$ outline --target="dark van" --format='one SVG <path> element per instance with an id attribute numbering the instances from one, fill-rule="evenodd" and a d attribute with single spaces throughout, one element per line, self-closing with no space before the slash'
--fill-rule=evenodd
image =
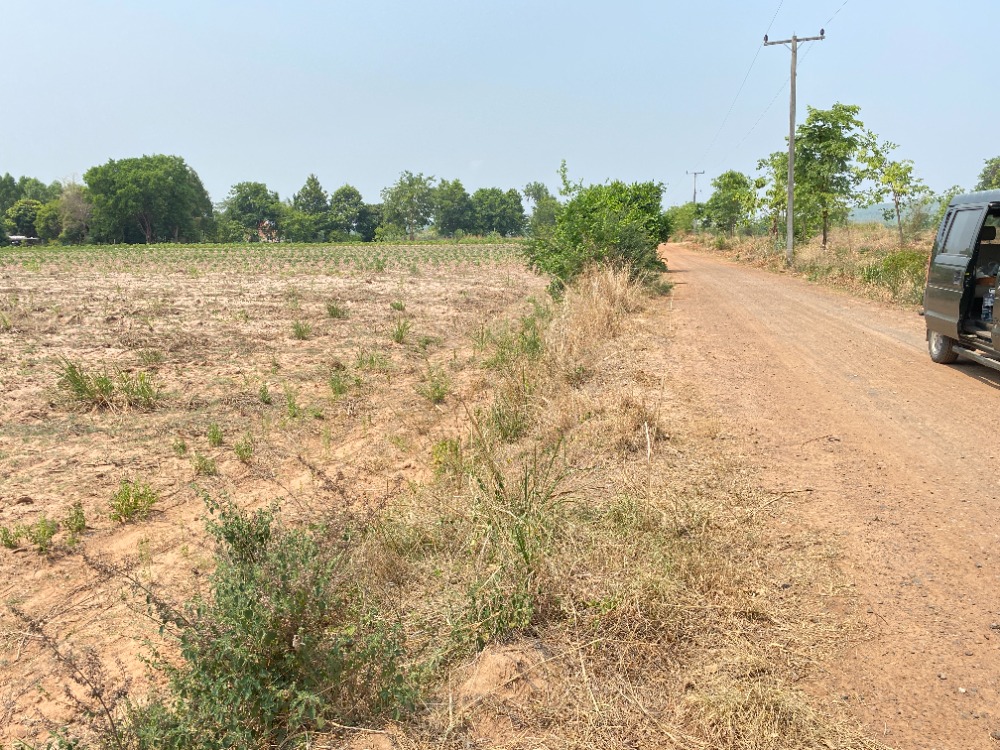
<path id="1" fill-rule="evenodd" d="M 996 315 L 997 281 L 1000 270 L 1000 241 L 997 236 L 1000 225 L 1000 190 L 957 196 L 951 202 L 935 238 L 930 261 L 924 298 L 924 311 L 930 357 L 936 363 L 953 363 L 959 355 L 1000 370 L 1000 316 Z"/>

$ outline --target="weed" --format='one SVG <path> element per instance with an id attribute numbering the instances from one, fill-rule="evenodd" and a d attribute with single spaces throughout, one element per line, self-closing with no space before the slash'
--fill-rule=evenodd
<path id="1" fill-rule="evenodd" d="M 301 417 L 303 413 L 303 408 L 297 403 L 297 395 L 295 391 L 291 389 L 286 389 L 284 393 L 286 408 L 286 412 L 289 418 L 296 419 Z"/>
<path id="2" fill-rule="evenodd" d="M 404 319 L 397 321 L 391 333 L 391 337 L 394 342 L 398 344 L 403 344 L 411 328 L 411 324 L 409 320 Z"/>
<path id="3" fill-rule="evenodd" d="M 113 376 L 106 372 L 88 373 L 78 365 L 64 358 L 62 362 L 58 383 L 59 387 L 68 392 L 71 400 L 97 408 L 105 408 L 117 405 L 147 409 L 155 408 L 162 395 L 148 374 L 142 371 L 132 374 L 122 371 Z"/>
<path id="4" fill-rule="evenodd" d="M 118 389 L 120 400 L 127 406 L 145 409 L 153 409 L 160 399 L 161 394 L 147 373 L 140 371 L 133 375 L 125 372 L 118 372 Z"/>
<path id="5" fill-rule="evenodd" d="M 154 367 L 162 364 L 165 360 L 165 356 L 162 351 L 155 349 L 144 349 L 139 352 L 138 359 L 141 364 L 148 367 Z"/>
<path id="6" fill-rule="evenodd" d="M 196 451 L 193 457 L 193 467 L 196 475 L 201 476 L 218 476 L 218 471 L 215 460 Z"/>
<path id="7" fill-rule="evenodd" d="M 328 723 L 351 724 L 385 715 L 398 717 L 415 706 L 416 685 L 403 664 L 403 640 L 399 626 L 384 617 L 360 596 L 343 552 L 324 546 L 324 536 L 285 527 L 275 520 L 273 508 L 251 512 L 207 501 L 213 517 L 207 527 L 217 546 L 208 596 L 181 613 L 166 609 L 161 615 L 164 623 L 178 627 L 182 661 L 154 657 L 154 665 L 165 674 L 167 695 L 132 711 L 130 729 L 139 750 L 167 747 L 201 749 L 224 747 L 259 747 L 263 737 L 278 743 Z"/>
<path id="8" fill-rule="evenodd" d="M 255 442 L 252 434 L 247 432 L 241 440 L 237 441 L 233 446 L 234 452 L 239 460 L 246 464 L 250 463 L 254 453 L 255 447 Z"/>
<path id="9" fill-rule="evenodd" d="M 267 383 L 266 382 L 261 384 L 258 394 L 259 398 L 262 403 L 266 405 L 270 405 L 273 403 L 273 399 L 270 393 Z"/>
<path id="10" fill-rule="evenodd" d="M 13 330 L 13 325 L 11 319 L 7 314 L 0 312 L 0 332 L 9 332 Z"/>
<path id="11" fill-rule="evenodd" d="M 431 455 L 432 465 L 436 474 L 440 475 L 450 473 L 457 475 L 461 473 L 463 468 L 462 448 L 460 440 L 456 438 L 448 438 L 437 442 L 433 445 Z"/>
<path id="12" fill-rule="evenodd" d="M 382 353 L 376 351 L 361 349 L 358 353 L 356 359 L 356 365 L 359 369 L 380 372 L 388 372 L 391 368 L 391 361 Z"/>
<path id="13" fill-rule="evenodd" d="M 417 345 L 420 350 L 424 352 L 432 345 L 438 343 L 439 339 L 429 335 L 421 335 L 417 340 Z"/>
<path id="14" fill-rule="evenodd" d="M 326 305 L 327 315 L 333 319 L 346 319 L 349 317 L 349 313 L 348 309 L 335 302 L 331 302 Z"/>
<path id="15" fill-rule="evenodd" d="M 24 535 L 24 528 L 21 526 L 16 526 L 12 528 L 0 526 L 0 545 L 9 549 L 13 549 L 17 547 L 21 539 Z"/>
<path id="16" fill-rule="evenodd" d="M 336 371 L 330 376 L 329 385 L 332 393 L 335 398 L 339 398 L 347 393 L 353 385 L 357 384 L 357 379 L 348 375 L 341 371 Z"/>
<path id="17" fill-rule="evenodd" d="M 306 340 L 310 338 L 312 333 L 312 327 L 308 322 L 300 321 L 293 321 L 292 328 L 293 337 L 298 340 Z"/>
<path id="18" fill-rule="evenodd" d="M 144 519 L 149 513 L 152 507 L 159 499 L 157 493 L 147 483 L 122 479 L 118 491 L 113 495 L 110 504 L 110 518 L 115 521 L 123 523 Z"/>
<path id="19" fill-rule="evenodd" d="M 75 546 L 79 537 L 87 528 L 86 520 L 84 510 L 80 501 L 75 501 L 72 505 L 66 517 L 63 522 L 63 526 L 68 532 L 67 544 L 70 546 Z"/>
<path id="20" fill-rule="evenodd" d="M 213 422 L 209 426 L 207 430 L 207 440 L 210 447 L 218 447 L 222 445 L 223 441 L 223 433 L 221 428 L 218 424 Z"/>
<path id="21" fill-rule="evenodd" d="M 181 436 L 174 439 L 172 446 L 173 451 L 176 456 L 181 457 L 187 454 L 188 448 L 186 441 Z"/>
<path id="22" fill-rule="evenodd" d="M 390 302 L 390 308 L 394 311 L 401 312 L 405 310 L 405 305 L 402 301 L 398 300 L 393 300 L 395 301 Z"/>
<path id="23" fill-rule="evenodd" d="M 37 552 L 43 555 L 47 555 L 51 548 L 51 543 L 54 536 L 59 528 L 59 523 L 54 520 L 49 519 L 43 514 L 35 523 L 24 527 L 24 536 L 29 542 L 35 546 Z"/>
<path id="24" fill-rule="evenodd" d="M 450 381 L 444 370 L 438 367 L 431 367 L 429 368 L 423 383 L 417 387 L 418 394 L 426 398 L 433 404 L 438 404 L 442 403 L 450 392 Z"/>
<path id="25" fill-rule="evenodd" d="M 374 259 L 373 264 L 373 270 L 380 273 L 385 271 L 387 267 L 387 259 L 381 256 L 379 256 Z"/>
<path id="26" fill-rule="evenodd" d="M 487 423 L 491 429 L 491 433 L 505 443 L 511 443 L 515 442 L 526 434 L 530 427 L 530 420 L 527 406 L 523 400 L 512 394 L 501 394 L 495 398 L 487 414 Z"/>

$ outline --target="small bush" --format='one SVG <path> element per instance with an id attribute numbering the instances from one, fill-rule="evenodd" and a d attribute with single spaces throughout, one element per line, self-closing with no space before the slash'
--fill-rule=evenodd
<path id="1" fill-rule="evenodd" d="M 356 379 L 341 371 L 336 371 L 330 376 L 329 383 L 332 394 L 336 399 L 346 394 L 352 386 L 356 384 Z"/>
<path id="2" fill-rule="evenodd" d="M 380 372 L 388 372 L 391 368 L 391 362 L 385 354 L 375 351 L 362 349 L 358 351 L 355 364 L 359 369 Z"/>
<path id="3" fill-rule="evenodd" d="M 0 545 L 9 549 L 15 549 L 24 535 L 24 528 L 21 526 L 16 526 L 12 528 L 0 526 Z"/>
<path id="4" fill-rule="evenodd" d="M 263 383 L 260 387 L 258 395 L 261 402 L 266 405 L 270 405 L 274 402 L 269 390 L 267 383 Z"/>
<path id="5" fill-rule="evenodd" d="M 348 725 L 385 715 L 397 717 L 411 709 L 416 697 L 414 682 L 403 665 L 403 639 L 399 626 L 369 607 L 357 591 L 343 552 L 322 544 L 311 532 L 287 528 L 275 520 L 273 509 L 250 512 L 209 503 L 213 518 L 207 527 L 217 545 L 209 595 L 178 617 L 165 616 L 165 621 L 179 629 L 181 663 L 163 659 L 154 662 L 167 678 L 167 694 L 132 712 L 128 730 L 138 750 L 158 749 L 293 746 L 293 739 L 332 722 Z"/>
<path id="6" fill-rule="evenodd" d="M 58 383 L 59 387 L 65 391 L 73 401 L 96 408 L 105 408 L 121 406 L 145 409 L 155 408 L 162 395 L 150 376 L 143 371 L 133 374 L 122 371 L 113 376 L 105 372 L 89 373 L 73 362 L 63 358 Z"/>
<path id="7" fill-rule="evenodd" d="M 172 446 L 174 454 L 179 457 L 182 457 L 187 454 L 188 448 L 186 441 L 182 437 L 177 437 L 173 442 Z"/>
<path id="8" fill-rule="evenodd" d="M 87 526 L 84 510 L 80 501 L 76 501 L 72 505 L 66 517 L 63 522 L 63 527 L 67 530 L 68 534 L 67 543 L 71 546 L 75 546 L 81 534 L 86 530 Z"/>
<path id="9" fill-rule="evenodd" d="M 241 462 L 246 464 L 250 463 L 254 453 L 255 447 L 255 442 L 253 436 L 248 431 L 241 440 L 237 441 L 233 446 L 234 452 L 237 457 Z"/>
<path id="10" fill-rule="evenodd" d="M 218 447 L 222 445 L 223 441 L 223 433 L 221 427 L 216 423 L 211 423 L 207 430 L 207 440 L 210 447 Z"/>
<path id="11" fill-rule="evenodd" d="M 312 333 L 312 327 L 308 322 L 300 321 L 293 321 L 292 328 L 293 337 L 298 340 L 305 340 L 309 339 Z"/>
<path id="12" fill-rule="evenodd" d="M 284 393 L 286 409 L 286 412 L 289 418 L 296 419 L 300 418 L 303 414 L 303 408 L 298 404 L 296 391 L 287 388 Z"/>
<path id="13" fill-rule="evenodd" d="M 402 301 L 398 300 L 393 300 L 395 301 L 390 302 L 390 308 L 395 311 L 400 312 L 405 311 L 405 305 Z"/>
<path id="14" fill-rule="evenodd" d="M 23 527 L 24 536 L 29 542 L 35 546 L 37 552 L 44 555 L 49 553 L 52 540 L 59 528 L 59 523 L 54 520 L 48 519 L 44 514 L 33 524 Z"/>
<path id="15" fill-rule="evenodd" d="M 113 496 L 110 503 L 110 518 L 116 522 L 124 523 L 145 518 L 149 513 L 152 507 L 158 500 L 158 495 L 148 484 L 140 482 L 123 479 L 118 490 Z"/>

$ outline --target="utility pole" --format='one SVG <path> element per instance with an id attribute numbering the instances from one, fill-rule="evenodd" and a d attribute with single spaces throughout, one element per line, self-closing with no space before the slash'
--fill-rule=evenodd
<path id="1" fill-rule="evenodd" d="M 697 214 L 697 177 L 701 174 L 705 174 L 704 170 L 700 171 L 694 171 L 690 172 L 686 171 L 686 174 L 690 174 L 693 175 L 693 196 L 692 201 L 695 214 L 695 218 L 693 220 L 693 229 L 697 234 L 697 223 L 698 219 Z"/>
<path id="2" fill-rule="evenodd" d="M 788 165 L 787 187 L 788 189 L 786 226 L 787 230 L 786 265 L 791 265 L 793 260 L 793 245 L 794 241 L 793 220 L 794 185 L 794 154 L 796 111 L 796 76 L 798 43 L 825 40 L 825 33 L 822 28 L 818 37 L 799 38 L 794 35 L 789 40 L 769 41 L 767 35 L 764 36 L 764 46 L 783 45 L 790 45 L 791 53 L 790 94 Z"/>

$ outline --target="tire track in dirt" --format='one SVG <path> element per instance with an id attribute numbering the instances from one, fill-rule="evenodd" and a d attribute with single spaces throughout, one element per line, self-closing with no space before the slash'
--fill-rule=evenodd
<path id="1" fill-rule="evenodd" d="M 833 539 L 842 553 L 841 565 L 854 586 L 856 610 L 867 625 L 867 637 L 838 656 L 811 690 L 822 698 L 848 703 L 875 737 L 897 748 L 975 748 L 999 745 L 990 733 L 1000 731 L 1000 630 L 990 626 L 1000 622 L 997 543 L 1000 538 L 1000 480 L 996 471 L 1000 414 L 1000 377 L 978 365 L 939 366 L 927 358 L 922 319 L 916 314 L 857 299 L 798 279 L 737 265 L 686 246 L 673 244 L 664 247 L 675 286 L 669 325 L 676 330 L 664 363 L 682 381 L 688 380 L 716 405 L 767 488 L 791 493 L 780 525 L 810 528 Z"/>

